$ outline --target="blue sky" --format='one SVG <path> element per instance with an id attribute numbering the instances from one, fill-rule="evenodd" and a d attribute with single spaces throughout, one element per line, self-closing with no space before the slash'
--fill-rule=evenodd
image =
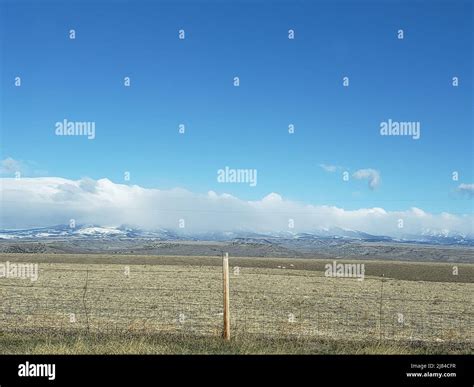
<path id="1" fill-rule="evenodd" d="M 273 2 L 117 2 L 111 1 L 94 3 L 2 1 L 1 156 L 14 158 L 26 166 L 24 175 L 60 177 L 75 180 L 85 177 L 161 189 L 180 187 L 196 193 L 229 193 L 245 200 L 257 200 L 274 191 L 289 200 L 320 205 L 333 205 L 349 210 L 372 207 L 395 211 L 416 207 L 430 212 L 473 213 L 472 195 L 459 192 L 459 184 L 473 184 L 473 7 L 471 2 Z M 96 138 L 55 136 L 55 122 L 65 119 L 96 122 Z M 421 139 L 379 135 L 380 122 L 389 120 L 421 122 Z M 258 169 L 258 185 L 217 183 L 216 170 L 225 167 Z M 380 184 L 370 190 L 367 180 L 354 179 L 351 174 L 361 169 L 373 169 L 380 173 Z M 346 169 L 352 177 L 344 183 L 340 174 Z M 177 129 L 179 124 L 186 123 L 186 134 L 180 135 Z M 123 87 L 123 77 L 131 77 L 131 87 Z M 124 170 L 131 173 L 131 182 L 123 182 Z M 185 29 L 186 39 L 178 40 L 178 29 Z M 295 40 L 287 39 L 288 29 L 295 29 Z M 349 76 L 350 87 L 342 87 L 342 77 Z M 330 173 L 321 164 L 341 167 Z M 69 39 L 68 30 L 76 29 L 76 40 Z M 240 87 L 233 87 L 234 75 L 240 77 Z M 397 30 L 404 29 L 404 40 L 397 39 Z M 295 134 L 288 134 L 288 124 L 295 124 Z M 14 85 L 16 75 L 22 78 L 21 88 Z M 459 87 L 452 87 L 453 76 L 459 77 Z M 459 172 L 459 181 L 451 180 L 453 170 Z"/>

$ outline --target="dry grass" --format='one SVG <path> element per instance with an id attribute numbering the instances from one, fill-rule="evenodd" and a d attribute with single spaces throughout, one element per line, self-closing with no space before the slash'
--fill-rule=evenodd
<path id="1" fill-rule="evenodd" d="M 464 345 L 452 343 L 433 343 L 389 341 L 380 343 L 376 341 L 356 342 L 340 340 L 325 340 L 309 338 L 287 338 L 263 337 L 248 335 L 234 337 L 229 343 L 217 337 L 205 337 L 193 335 L 167 334 L 138 335 L 124 334 L 104 334 L 66 333 L 62 332 L 58 334 L 0 334 L 0 354 L 108 354 L 112 355 L 131 354 L 207 354 L 211 355 L 220 354 L 468 354 L 472 351 Z"/>
<path id="2" fill-rule="evenodd" d="M 233 333 L 242 339 L 229 347 L 237 351 L 257 351 L 258 345 L 252 346 L 251 339 L 263 335 L 272 342 L 289 340 L 290 344 L 283 344 L 282 350 L 320 351 L 320 344 L 329 341 L 336 352 L 345 347 L 353 354 L 359 347 L 398 353 L 409 343 L 424 343 L 434 348 L 450 348 L 454 344 L 468 350 L 472 342 L 472 300 L 474 285 L 469 282 L 435 280 L 447 272 L 452 278 L 452 264 L 386 263 L 387 272 L 399 270 L 395 278 L 385 277 L 381 296 L 381 278 L 370 274 L 372 265 L 381 265 L 380 261 L 365 262 L 367 275 L 364 281 L 350 278 L 327 278 L 322 271 L 315 270 L 321 264 L 310 260 L 254 259 L 231 259 L 231 312 Z M 41 340 L 38 345 L 46 351 L 50 349 L 55 353 L 68 350 L 81 352 L 81 340 L 86 340 L 91 350 L 109 353 L 109 346 L 125 353 L 147 351 L 168 354 L 158 341 L 150 341 L 150 337 L 196 337 L 197 342 L 209 343 L 211 353 L 226 350 L 222 346 L 212 347 L 222 331 L 222 292 L 220 260 L 213 259 L 213 265 L 206 265 L 208 258 L 199 265 L 197 257 L 156 257 L 154 263 L 138 264 L 141 257 L 129 256 L 127 261 L 115 263 L 107 256 L 98 255 L 93 263 L 75 263 L 55 257 L 43 257 L 38 281 L 2 279 L 0 285 L 0 331 L 18 334 L 25 332 L 63 332 L 64 347 L 58 339 L 49 347 Z M 91 341 L 89 336 L 80 336 L 81 332 L 121 335 L 132 338 L 114 346 L 114 341 Z M 411 280 L 417 272 L 431 279 L 424 281 Z M 459 265 L 460 274 L 472 270 L 472 265 Z M 176 347 L 178 353 L 189 350 L 183 343 L 183 349 Z M 15 257 L 0 257 L 13 263 Z M 125 266 L 129 266 L 130 276 L 125 276 Z M 398 278 L 410 272 L 409 279 Z M 237 265 L 240 269 L 237 276 L 233 269 Z"/>

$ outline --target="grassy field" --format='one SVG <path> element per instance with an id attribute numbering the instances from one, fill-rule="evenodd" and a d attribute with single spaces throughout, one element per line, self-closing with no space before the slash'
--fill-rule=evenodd
<path id="1" fill-rule="evenodd" d="M 363 282 L 353 278 L 329 278 L 324 276 L 324 266 L 328 261 L 307 259 L 231 258 L 231 316 L 233 340 L 225 344 L 220 338 L 222 326 L 222 306 L 221 259 L 209 257 L 172 257 L 97 255 L 33 254 L 1 254 L 0 261 L 39 263 L 39 279 L 35 283 L 25 279 L 0 279 L 0 349 L 2 353 L 462 353 L 472 352 L 472 303 L 474 292 L 474 264 L 457 264 L 458 275 L 453 275 L 453 264 L 369 261 L 365 262 L 365 276 Z"/>
<path id="2" fill-rule="evenodd" d="M 247 335 L 240 335 L 227 342 L 217 337 L 204 337 L 192 335 L 168 334 L 152 334 L 148 335 L 130 334 L 106 334 L 64 333 L 52 334 L 28 334 L 8 333 L 0 334 L 0 354 L 111 354 L 115 355 L 126 354 L 283 354 L 470 354 L 471 350 L 468 346 L 458 343 L 397 342 L 359 341 L 329 340 L 311 338 L 263 337 Z"/>

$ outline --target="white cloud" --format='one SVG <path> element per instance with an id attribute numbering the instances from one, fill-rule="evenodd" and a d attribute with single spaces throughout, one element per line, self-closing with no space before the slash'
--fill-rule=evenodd
<path id="1" fill-rule="evenodd" d="M 329 172 L 333 173 L 337 171 L 337 170 L 341 168 L 341 167 L 334 165 L 323 164 L 319 164 L 320 167 L 327 172 Z"/>
<path id="2" fill-rule="evenodd" d="M 143 188 L 139 186 L 116 184 L 107 179 L 94 180 L 84 179 L 76 181 L 53 177 L 42 178 L 0 179 L 1 209 L 0 228 L 24 228 L 67 224 L 70 219 L 75 219 L 77 224 L 95 224 L 103 226 L 117 226 L 125 224 L 148 229 L 164 228 L 177 229 L 179 219 L 184 219 L 188 232 L 245 230 L 260 232 L 292 231 L 297 232 L 311 231 L 325 227 L 339 227 L 359 230 L 373 234 L 394 236 L 404 233 L 419 233 L 426 229 L 447 229 L 472 235 L 473 215 L 431 214 L 416 208 L 400 211 L 388 211 L 382 208 L 363 208 L 356 210 L 347 210 L 332 206 L 316 206 L 287 200 L 276 193 L 271 193 L 260 200 L 246 201 L 228 194 L 219 194 L 213 191 L 203 194 L 194 193 L 183 189 L 164 190 Z M 289 218 L 294 220 L 295 229 L 288 229 Z M 398 219 L 404 219 L 404 229 L 398 229 Z"/>
<path id="3" fill-rule="evenodd" d="M 10 157 L 8 157 L 0 161 L 0 174 L 13 174 L 17 172 L 21 172 L 23 169 L 22 163 Z"/>
<path id="4" fill-rule="evenodd" d="M 373 190 L 379 186 L 380 182 L 380 175 L 379 171 L 372 169 L 368 168 L 370 169 L 360 169 L 355 172 L 354 172 L 352 176 L 356 179 L 367 179 L 368 181 L 369 188 Z"/>
<path id="5" fill-rule="evenodd" d="M 25 175 L 34 176 L 42 176 L 47 175 L 47 171 L 38 168 L 37 162 L 29 161 L 17 160 L 10 157 L 0 160 L 0 175 L 11 176 L 19 172 L 20 176 L 27 176 Z"/>
<path id="6" fill-rule="evenodd" d="M 458 186 L 458 191 L 466 195 L 471 198 L 474 197 L 474 184 L 470 184 L 462 183 Z"/>

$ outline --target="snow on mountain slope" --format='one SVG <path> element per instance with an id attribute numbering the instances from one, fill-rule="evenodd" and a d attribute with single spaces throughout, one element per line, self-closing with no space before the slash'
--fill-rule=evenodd
<path id="1" fill-rule="evenodd" d="M 447 230 L 424 230 L 419 234 L 402 235 L 397 238 L 369 234 L 361 231 L 339 228 L 320 228 L 311 232 L 297 233 L 288 231 L 277 233 L 258 233 L 247 231 L 198 233 L 194 234 L 165 229 L 151 230 L 144 230 L 125 226 L 115 227 L 92 225 L 79 225 L 73 228 L 66 225 L 60 225 L 51 227 L 16 230 L 0 230 L 0 240 L 30 240 L 76 238 L 85 239 L 89 238 L 94 239 L 120 238 L 133 239 L 182 240 L 224 241 L 235 240 L 242 242 L 252 242 L 265 241 L 265 243 L 276 243 L 280 240 L 292 240 L 296 241 L 326 239 L 371 242 L 389 242 L 446 245 L 459 245 L 474 246 L 474 238 L 469 236 Z"/>

